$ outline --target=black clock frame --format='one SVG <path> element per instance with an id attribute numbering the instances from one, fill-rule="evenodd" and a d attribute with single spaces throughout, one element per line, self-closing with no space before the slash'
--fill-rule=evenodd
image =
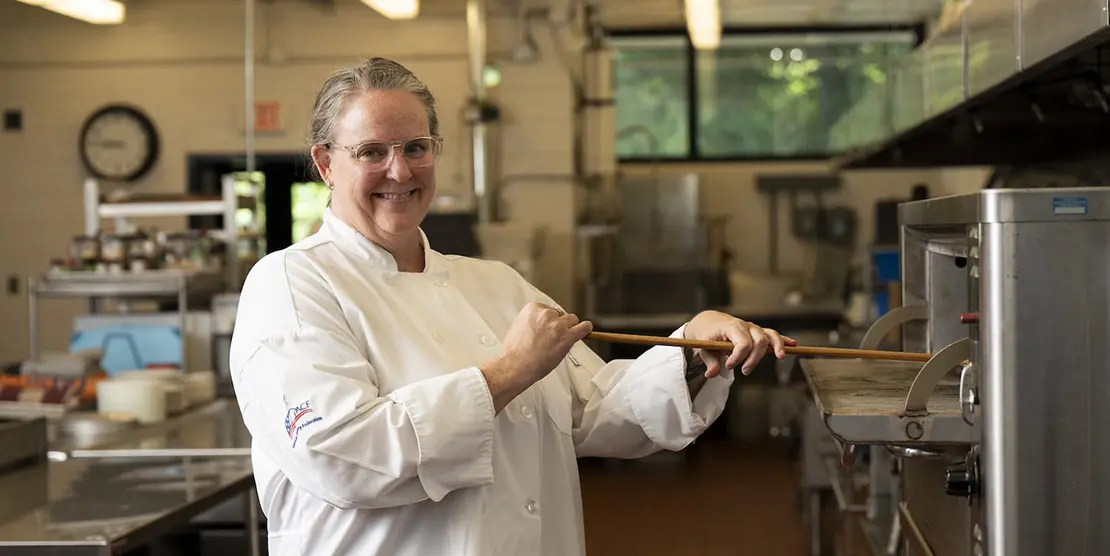
<path id="1" fill-rule="evenodd" d="M 160 137 L 152 119 L 144 112 L 138 108 L 127 104 L 110 104 L 95 111 L 84 121 L 79 137 L 79 153 L 83 165 L 90 174 L 99 179 L 115 181 L 132 182 L 146 175 L 156 164 L 160 155 Z M 105 175 L 97 170 L 90 160 L 85 145 L 86 138 L 93 123 L 103 116 L 114 113 L 120 113 L 134 118 L 147 133 L 148 141 L 148 153 L 142 164 L 134 171 L 124 176 L 113 176 Z"/>

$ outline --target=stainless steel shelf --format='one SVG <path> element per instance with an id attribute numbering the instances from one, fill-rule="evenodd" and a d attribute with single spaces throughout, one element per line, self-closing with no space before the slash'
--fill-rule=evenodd
<path id="1" fill-rule="evenodd" d="M 42 297 L 150 297 L 177 296 L 183 289 L 187 294 L 204 293 L 216 293 L 223 290 L 225 285 L 224 276 L 219 272 L 211 270 L 189 270 L 165 269 L 140 272 L 106 273 L 87 271 L 72 271 L 46 275 L 35 280 L 31 286 L 35 294 Z"/>
<path id="2" fill-rule="evenodd" d="M 226 209 L 225 202 L 221 199 L 215 200 L 196 200 L 149 202 L 103 203 L 98 205 L 98 215 L 103 218 L 128 218 L 187 215 L 222 215 Z"/>
<path id="3" fill-rule="evenodd" d="M 227 277 L 219 270 L 158 269 L 140 272 L 125 272 L 115 273 L 84 271 L 75 271 L 51 273 L 41 277 L 28 279 L 28 303 L 29 351 L 31 360 L 39 358 L 38 302 L 40 298 L 84 298 L 92 300 L 110 298 L 153 299 L 177 299 L 177 311 L 180 330 L 185 331 L 190 298 L 197 296 L 211 296 L 227 290 Z M 182 342 L 182 368 L 189 369 L 188 350 Z"/>
<path id="4" fill-rule="evenodd" d="M 236 225 L 238 209 L 257 210 L 262 188 L 252 185 L 250 194 L 240 195 L 237 191 L 238 180 L 235 174 L 227 174 L 221 178 L 221 192 L 219 196 L 204 196 L 169 194 L 130 194 L 121 199 L 109 199 L 101 194 L 101 184 L 91 177 L 85 180 L 83 190 L 85 235 L 94 236 L 98 234 L 104 219 L 115 219 L 115 232 L 130 229 L 129 219 L 174 216 L 219 215 L 223 217 L 224 223 L 219 235 L 226 244 L 226 264 L 223 270 L 227 275 L 228 288 L 236 289 L 241 285 L 238 238 L 242 237 Z"/>

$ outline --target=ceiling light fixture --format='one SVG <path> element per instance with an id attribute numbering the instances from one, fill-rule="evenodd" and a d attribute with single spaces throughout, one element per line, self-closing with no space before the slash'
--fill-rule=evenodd
<path id="1" fill-rule="evenodd" d="M 690 40 L 695 48 L 701 50 L 713 50 L 719 47 L 721 39 L 721 22 L 719 4 L 719 0 L 685 0 L 685 17 Z"/>
<path id="2" fill-rule="evenodd" d="M 117 0 L 16 0 L 22 3 L 43 8 L 65 16 L 84 21 L 88 23 L 101 25 L 122 23 L 125 18 L 125 6 Z"/>
<path id="3" fill-rule="evenodd" d="M 420 5 L 418 0 L 362 0 L 362 2 L 382 15 L 387 18 L 397 20 L 408 20 L 416 18 L 419 14 Z"/>

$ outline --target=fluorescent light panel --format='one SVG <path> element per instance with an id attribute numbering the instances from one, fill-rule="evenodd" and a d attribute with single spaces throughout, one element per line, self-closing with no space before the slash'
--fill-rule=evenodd
<path id="1" fill-rule="evenodd" d="M 43 8 L 57 13 L 93 24 L 103 25 L 108 24 L 121 24 L 125 18 L 125 6 L 117 0 L 16 0 L 23 3 Z"/>
<path id="2" fill-rule="evenodd" d="M 419 0 L 360 0 L 365 4 L 389 19 L 402 20 L 413 19 L 417 17 L 419 13 Z"/>
<path id="3" fill-rule="evenodd" d="M 719 0 L 685 0 L 685 17 L 688 31 L 691 41 L 696 49 L 703 50 L 711 50 L 719 47 L 721 39 L 721 26 L 719 4 Z"/>

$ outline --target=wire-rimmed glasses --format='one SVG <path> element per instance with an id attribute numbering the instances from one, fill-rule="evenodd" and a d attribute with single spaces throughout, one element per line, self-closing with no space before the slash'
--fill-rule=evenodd
<path id="1" fill-rule="evenodd" d="M 442 150 L 442 138 L 433 136 L 425 136 L 410 139 L 406 141 L 368 141 L 356 145 L 348 146 L 330 143 L 326 146 L 347 150 L 364 169 L 371 171 L 386 169 L 392 162 L 394 153 L 399 150 L 410 168 L 425 168 L 435 163 Z"/>

